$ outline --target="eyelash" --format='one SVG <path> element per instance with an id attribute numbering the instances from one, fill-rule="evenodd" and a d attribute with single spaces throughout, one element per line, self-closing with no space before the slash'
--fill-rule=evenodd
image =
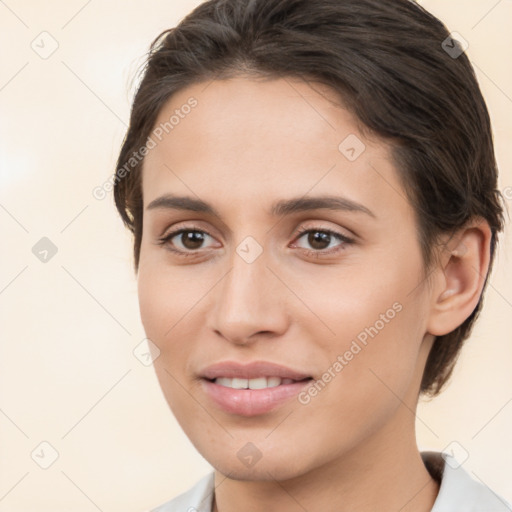
<path id="1" fill-rule="evenodd" d="M 345 250 L 346 245 L 353 244 L 354 240 L 338 232 L 324 228 L 301 228 L 295 235 L 295 239 L 300 239 L 304 234 L 312 232 L 318 232 L 327 234 L 335 237 L 343 243 L 333 249 L 325 250 L 313 250 L 300 248 L 307 256 L 318 257 L 329 255 L 329 256 L 339 252 Z M 213 238 L 213 236 L 203 229 L 193 226 L 187 227 L 173 231 L 158 239 L 158 244 L 163 246 L 166 245 L 167 249 L 183 257 L 197 256 L 197 251 L 184 251 L 171 247 L 170 240 L 178 235 L 187 232 L 199 232 L 207 235 Z"/>

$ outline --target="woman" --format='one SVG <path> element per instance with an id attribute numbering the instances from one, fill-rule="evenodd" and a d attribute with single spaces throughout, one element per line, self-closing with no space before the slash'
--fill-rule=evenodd
<path id="1" fill-rule="evenodd" d="M 448 380 L 461 347 L 478 314 L 504 220 L 488 112 L 464 49 L 439 20 L 408 0 L 211 0 L 199 6 L 176 27 L 161 34 L 154 42 L 133 106 L 129 128 L 119 156 L 115 186 L 116 206 L 133 235 L 141 315 L 147 336 L 160 352 L 154 364 L 165 398 L 188 438 L 215 470 L 187 492 L 155 510 L 160 511 L 402 511 L 511 511 L 510 505 L 474 479 L 447 454 L 419 452 L 414 436 L 415 411 L 420 394 L 436 396 Z"/>

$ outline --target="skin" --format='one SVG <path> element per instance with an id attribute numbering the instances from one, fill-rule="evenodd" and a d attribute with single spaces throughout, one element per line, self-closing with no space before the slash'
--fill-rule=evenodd
<path id="1" fill-rule="evenodd" d="M 443 242 L 435 269 L 426 280 L 414 213 L 398 178 L 388 145 L 363 134 L 353 116 L 339 105 L 333 92 L 322 85 L 286 78 L 264 81 L 240 77 L 229 80 L 198 83 L 176 93 L 160 112 L 157 124 L 164 122 L 192 96 L 199 102 L 146 156 L 143 172 L 144 222 L 138 277 L 140 312 L 146 334 L 162 351 L 154 364 L 163 393 L 175 417 L 196 448 L 215 469 L 215 510 L 222 512 L 279 510 L 286 512 L 309 510 L 426 512 L 432 509 L 439 488 L 422 463 L 415 439 L 415 414 L 422 373 L 434 336 L 448 333 L 462 323 L 476 306 L 488 267 L 490 229 L 485 221 L 476 221 Z M 250 418 L 229 414 L 216 407 L 204 393 L 197 373 L 212 363 L 228 360 L 243 362 L 266 359 L 320 378 L 350 347 L 353 340 L 397 302 L 402 308 L 306 406 L 294 398 L 274 411 Z M 277 219 L 268 213 L 271 204 L 284 198 L 326 195 L 344 196 L 369 208 L 375 217 L 361 212 L 318 210 L 295 213 Z M 168 193 L 191 196 L 213 204 L 221 218 L 202 213 L 167 209 L 145 209 L 154 199 Z M 355 240 L 347 245 L 333 237 L 322 245 L 296 234 L 300 227 L 315 230 L 331 229 Z M 162 236 L 183 227 L 205 230 L 204 240 L 194 246 L 178 235 L 165 246 L 157 243 Z M 348 160 L 337 147 L 351 133 L 367 147 L 355 161 Z M 264 251 L 250 264 L 235 251 L 248 235 L 254 238 Z M 258 463 L 246 468 L 236 453 L 250 441 L 262 455 Z M 196 255 L 184 257 L 170 251 L 169 246 Z M 342 247 L 337 253 L 319 256 L 321 252 Z"/>

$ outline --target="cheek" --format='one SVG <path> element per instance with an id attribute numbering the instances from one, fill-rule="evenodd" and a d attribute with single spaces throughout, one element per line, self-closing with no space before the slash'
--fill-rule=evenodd
<path id="1" fill-rule="evenodd" d="M 167 310 L 170 322 L 173 311 L 166 306 L 167 298 L 161 286 L 158 282 L 144 266 L 139 268 L 138 287 L 138 293 L 139 307 L 141 319 L 147 337 L 151 339 L 155 342 L 162 340 L 165 333 L 164 321 Z M 167 329 L 171 328 L 169 323 Z M 162 348 L 159 343 L 160 351 Z"/>
<path id="2" fill-rule="evenodd" d="M 146 336 L 159 348 L 160 354 L 154 361 L 153 366 L 162 391 L 172 411 L 182 411 L 187 416 L 190 403 L 190 396 L 183 396 L 183 390 L 179 383 L 184 381 L 183 373 L 186 362 L 190 358 L 191 343 L 183 343 L 188 340 L 183 330 L 188 324 L 186 318 L 187 306 L 187 291 L 179 288 L 180 283 L 170 279 L 168 273 L 162 271 L 160 266 L 151 266 L 141 258 L 138 275 L 138 295 L 140 315 Z"/>
<path id="3" fill-rule="evenodd" d="M 320 380 L 329 382 L 318 394 L 329 395 L 328 401 L 334 403 L 341 399 L 360 414 L 362 404 L 373 404 L 375 408 L 386 407 L 385 403 L 397 402 L 395 395 L 402 397 L 406 395 L 417 370 L 418 356 L 424 332 L 424 305 L 421 294 L 411 293 L 420 279 L 421 267 L 418 261 L 405 261 L 387 265 L 381 259 L 381 265 L 369 266 L 365 273 L 353 272 L 330 281 L 316 280 L 317 287 L 309 292 L 303 291 L 306 303 L 317 316 L 310 323 L 310 335 L 317 340 L 317 348 L 328 357 L 323 358 L 325 368 Z M 322 324 L 328 327 L 330 332 L 323 328 L 324 336 L 319 336 L 317 317 L 322 320 Z M 343 406 L 341 414 L 348 412 Z"/>
<path id="4" fill-rule="evenodd" d="M 204 302 L 213 285 L 206 275 L 201 275 L 191 267 L 172 268 L 168 265 L 150 260 L 151 256 L 141 257 L 138 276 L 138 297 L 141 320 L 147 337 L 160 349 L 159 357 L 154 360 L 154 368 L 163 392 L 173 412 L 178 408 L 186 410 L 191 398 L 188 394 L 183 395 L 183 387 L 190 377 L 189 363 L 201 348 L 201 334 L 199 330 L 205 322 L 197 316 L 203 314 Z"/>
<path id="5" fill-rule="evenodd" d="M 302 396 L 300 414 L 304 415 L 304 430 L 300 435 L 306 435 L 311 425 L 309 418 L 316 418 L 324 440 L 316 449 L 327 457 L 333 446 L 338 446 L 340 451 L 348 450 L 378 431 L 398 412 L 402 403 L 408 403 L 411 385 L 415 378 L 418 345 L 414 339 L 409 339 L 412 313 L 403 307 L 386 325 L 372 321 L 365 323 L 366 319 L 374 317 L 365 315 L 360 310 L 357 318 L 349 318 L 343 322 L 341 313 L 338 323 L 340 334 L 325 350 L 329 355 L 329 363 L 324 372 L 316 381 L 314 391 Z M 387 312 L 387 308 L 376 307 L 377 311 Z M 366 313 L 373 312 L 374 304 L 371 309 L 365 309 Z M 340 441 L 340 432 L 343 432 L 344 440 Z"/>
<path id="6" fill-rule="evenodd" d="M 184 271 L 180 268 L 173 270 L 164 264 L 150 261 L 150 258 L 141 258 L 138 275 L 138 296 L 141 319 L 148 337 L 154 337 L 155 341 L 159 340 L 163 346 L 159 347 L 162 351 L 172 342 L 173 336 L 178 330 L 183 339 L 183 329 L 190 325 L 187 316 L 192 313 L 195 306 L 208 289 L 207 285 L 200 279 L 195 279 L 189 271 Z"/>

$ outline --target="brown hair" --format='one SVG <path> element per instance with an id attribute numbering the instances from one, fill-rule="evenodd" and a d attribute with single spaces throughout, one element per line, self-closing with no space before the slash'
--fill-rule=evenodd
<path id="1" fill-rule="evenodd" d="M 120 152 L 114 184 L 114 199 L 121 217 L 134 236 L 134 267 L 138 270 L 143 224 L 143 206 L 141 184 L 142 158 L 132 158 L 145 144 L 153 129 L 160 110 L 175 92 L 199 81 L 227 78 L 246 74 L 274 78 L 291 76 L 325 84 L 338 92 L 344 104 L 369 131 L 391 142 L 393 156 L 406 193 L 416 213 L 419 241 L 423 254 L 426 276 L 434 258 L 434 248 L 441 234 L 454 232 L 476 217 L 487 219 L 492 231 L 489 273 L 492 266 L 498 234 L 503 228 L 502 196 L 497 189 L 497 171 L 489 115 L 469 60 L 442 22 L 414 2 L 406 0 L 210 0 L 198 6 L 175 27 L 165 31 L 152 42 L 133 103 L 129 127 Z M 431 396 L 437 395 L 450 376 L 463 342 L 469 335 L 482 306 L 481 296 L 476 308 L 463 324 L 449 334 L 437 337 L 428 357 L 420 391 Z"/>

